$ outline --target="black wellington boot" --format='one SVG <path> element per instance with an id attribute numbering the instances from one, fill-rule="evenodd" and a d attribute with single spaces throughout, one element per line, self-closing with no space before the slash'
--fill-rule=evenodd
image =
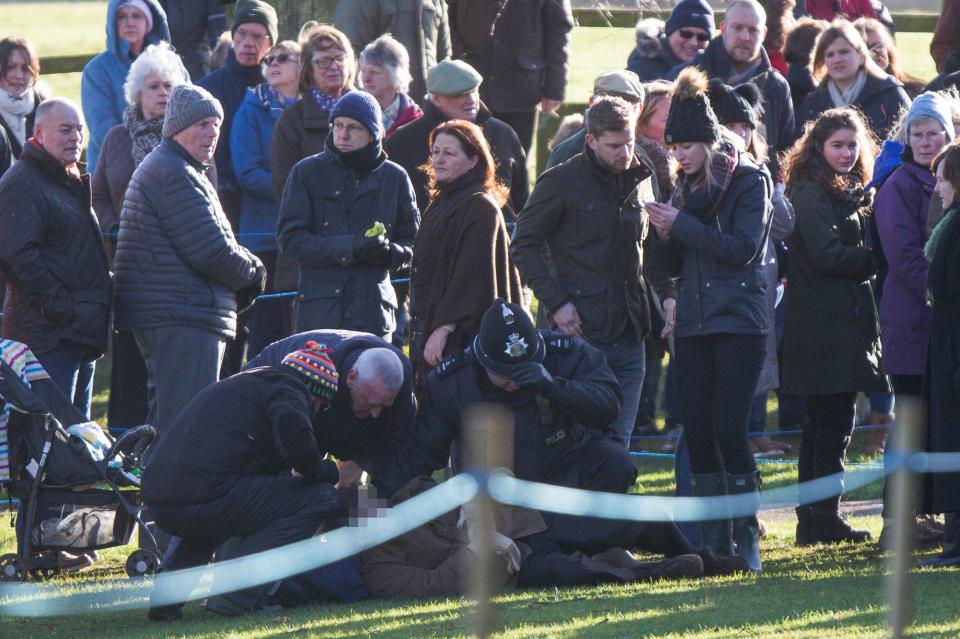
<path id="1" fill-rule="evenodd" d="M 701 521 L 699 525 L 701 537 L 701 547 L 710 549 L 717 555 L 734 555 L 732 531 L 732 521 L 728 518 L 716 520 Z M 728 495 L 726 473 L 692 474 L 692 490 L 694 495 L 699 497 L 724 496 Z"/>
<path id="2" fill-rule="evenodd" d="M 728 494 L 733 495 L 749 494 L 754 496 L 755 502 L 753 513 L 748 515 L 735 517 L 732 520 L 733 538 L 736 545 L 736 554 L 746 559 L 752 572 L 762 572 L 759 543 L 760 535 L 760 528 L 755 511 L 759 508 L 760 494 L 760 476 L 758 471 L 745 474 L 727 474 L 727 480 Z"/>

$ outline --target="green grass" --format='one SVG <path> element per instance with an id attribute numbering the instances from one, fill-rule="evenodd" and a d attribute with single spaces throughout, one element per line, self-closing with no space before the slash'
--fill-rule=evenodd
<path id="1" fill-rule="evenodd" d="M 743 576 L 690 581 L 512 592 L 496 598 L 497 638 L 574 637 L 597 639 L 620 637 L 795 637 L 887 637 L 883 556 L 877 553 L 875 545 L 797 548 L 792 545 L 792 527 L 788 521 L 773 524 L 763 546 L 766 572 L 762 577 Z M 376 602 L 305 607 L 276 614 L 226 620 L 203 613 L 195 602 L 187 606 L 184 621 L 160 627 L 147 622 L 142 611 L 31 619 L 0 618 L 0 635 L 7 639 L 26 637 L 120 637 L 132 639 L 161 636 L 186 637 L 226 637 L 242 639 L 273 637 L 375 637 L 384 639 L 418 637 L 461 637 L 470 634 L 471 603 L 458 598 L 449 600 Z M 944 637 L 960 635 L 960 620 L 955 603 L 956 573 L 946 570 L 915 572 L 912 581 L 915 623 L 909 637 Z M 63 581 L 70 592 L 96 592 L 110 585 L 104 578 L 92 584 L 75 579 Z M 877 532 L 876 521 L 853 521 L 858 525 L 867 525 Z"/>
<path id="2" fill-rule="evenodd" d="M 876 637 L 887 636 L 882 557 L 877 554 L 876 545 L 803 548 L 793 547 L 793 520 L 773 521 L 763 547 L 766 572 L 762 577 L 723 578 L 692 582 L 518 592 L 497 598 L 498 637 L 665 637 Z M 9 639 L 24 637 L 226 637 L 248 639 L 267 637 L 460 637 L 470 633 L 470 602 L 456 599 L 424 602 L 365 602 L 354 605 L 314 606 L 269 616 L 227 621 L 202 613 L 196 603 L 188 605 L 184 622 L 161 627 L 147 623 L 142 611 L 39 619 L 0 618 L 0 638 Z M 3 32 L 30 36 L 42 56 L 101 51 L 106 2 L 63 2 L 59 3 L 0 3 L 0 24 Z M 631 29 L 577 28 L 574 32 L 568 101 L 586 101 L 597 73 L 623 66 L 634 43 Z M 960 615 L 955 604 L 956 573 L 942 570 L 917 573 L 913 583 L 914 620 L 910 637 L 960 636 Z M 73 578 L 59 578 L 56 582 L 71 590 L 96 591 L 107 587 L 110 579 L 122 578 L 122 565 L 132 546 L 104 551 L 98 569 Z M 670 494 L 673 488 L 672 460 L 662 458 L 638 458 L 640 473 L 635 491 L 642 494 Z M 909 33 L 897 36 L 910 73 L 927 80 L 935 75 L 928 51 L 930 35 Z M 101 359 L 95 381 L 93 416 L 105 425 L 110 367 Z M 796 466 L 760 463 L 767 489 L 796 483 Z M 79 74 L 45 76 L 58 95 L 79 97 Z M 878 482 L 847 495 L 846 499 L 877 499 L 881 493 Z M 12 527 L 0 526 L 0 552 L 9 552 L 14 547 Z M 875 517 L 853 520 L 879 534 L 881 521 Z M 855 436 L 850 461 L 871 461 L 856 453 L 864 435 Z M 771 398 L 768 421 L 773 424 L 777 404 Z M 647 450 L 658 451 L 660 442 L 651 442 Z M 798 448 L 798 438 L 788 438 Z"/>

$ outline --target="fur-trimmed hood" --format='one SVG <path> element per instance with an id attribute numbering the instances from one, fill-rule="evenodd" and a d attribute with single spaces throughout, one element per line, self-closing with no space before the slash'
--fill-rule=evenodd
<path id="1" fill-rule="evenodd" d="M 636 48 L 640 53 L 646 57 L 653 57 L 657 55 L 662 51 L 661 46 L 661 40 L 666 37 L 664 30 L 665 24 L 663 20 L 652 18 L 646 18 L 638 21 L 635 27 Z"/>

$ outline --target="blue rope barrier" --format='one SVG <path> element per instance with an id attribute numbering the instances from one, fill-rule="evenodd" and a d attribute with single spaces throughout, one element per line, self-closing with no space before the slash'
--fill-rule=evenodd
<path id="1" fill-rule="evenodd" d="M 257 297 L 258 300 L 283 298 L 296 296 L 300 293 L 297 291 L 284 292 L 267 294 L 263 294 Z M 397 284 L 410 282 L 410 278 L 399 278 L 391 280 L 391 284 Z"/>
<path id="2" fill-rule="evenodd" d="M 675 454 L 671 453 L 661 453 L 642 451 L 631 451 L 630 455 L 636 457 L 663 458 L 675 459 Z M 790 458 L 786 459 L 755 458 L 755 462 L 760 463 L 778 464 L 797 465 L 799 460 Z M 868 462 L 849 462 L 845 463 L 845 467 L 880 468 L 884 467 L 882 463 Z"/>
<path id="3" fill-rule="evenodd" d="M 768 431 L 754 431 L 748 432 L 748 437 L 769 436 L 787 436 L 802 435 L 803 429 L 788 429 L 790 430 Z M 641 441 L 646 440 L 668 440 L 677 438 L 678 434 L 676 432 L 652 435 L 631 435 L 631 440 Z M 891 428 L 891 425 L 860 424 L 854 427 L 854 431 L 866 431 Z"/>
<path id="4" fill-rule="evenodd" d="M 69 615 L 108 609 L 112 611 L 140 609 L 153 605 L 166 605 L 209 597 L 276 581 L 330 564 L 404 534 L 469 501 L 477 494 L 478 484 L 473 476 L 461 474 L 388 510 L 386 515 L 367 519 L 361 527 L 338 529 L 323 535 L 259 553 L 205 566 L 158 574 L 152 584 L 147 580 L 117 582 L 103 592 L 82 592 L 84 583 L 37 585 L 30 584 L 0 585 L 0 615 L 31 617 Z"/>

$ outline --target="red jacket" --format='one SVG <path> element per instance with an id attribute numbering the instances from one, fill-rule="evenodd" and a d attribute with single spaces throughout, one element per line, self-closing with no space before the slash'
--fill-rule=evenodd
<path id="1" fill-rule="evenodd" d="M 844 17 L 851 21 L 861 17 L 875 18 L 876 16 L 870 0 L 806 0 L 806 13 L 814 18 L 831 21 L 837 17 Z"/>

